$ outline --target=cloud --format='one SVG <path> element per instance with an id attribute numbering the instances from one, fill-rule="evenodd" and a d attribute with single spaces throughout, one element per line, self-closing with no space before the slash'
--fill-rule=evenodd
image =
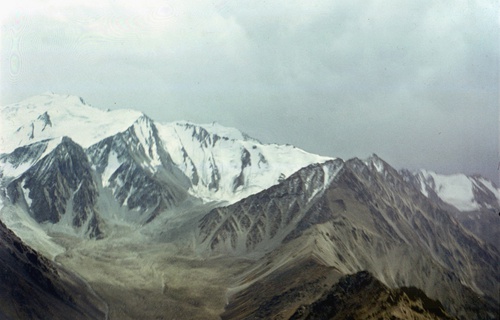
<path id="1" fill-rule="evenodd" d="M 480 171 L 491 178 L 495 178 L 498 159 L 498 93 L 499 21 L 494 1 L 346 1 L 245 1 L 206 0 L 194 1 L 151 1 L 142 2 L 90 1 L 19 1 L 2 13 L 2 56 L 9 57 L 1 61 L 2 102 L 13 102 L 30 95 L 49 90 L 77 94 L 101 107 L 123 106 L 140 108 L 154 118 L 169 121 L 184 119 L 200 122 L 218 121 L 223 124 L 237 127 L 264 141 L 295 144 L 312 152 L 341 157 L 366 156 L 374 151 L 398 167 L 425 167 L 443 172 L 464 171 Z"/>

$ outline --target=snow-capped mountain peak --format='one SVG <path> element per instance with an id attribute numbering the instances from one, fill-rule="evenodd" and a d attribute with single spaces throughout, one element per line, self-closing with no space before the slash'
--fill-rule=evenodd
<path id="1" fill-rule="evenodd" d="M 27 98 L 18 103 L 20 105 L 27 105 L 36 108 L 41 105 L 45 105 L 47 106 L 53 104 L 70 106 L 71 107 L 77 107 L 81 105 L 87 105 L 81 96 L 59 94 L 52 92 L 45 92 L 45 93 Z"/>
<path id="2" fill-rule="evenodd" d="M 492 182 L 478 175 L 468 175 L 459 173 L 448 175 L 440 174 L 427 170 L 420 170 L 416 172 L 410 172 L 406 170 L 401 171 L 406 180 L 411 182 L 419 188 L 422 193 L 429 198 L 438 198 L 445 203 L 454 207 L 458 210 L 464 212 L 478 211 L 484 209 L 488 210 L 500 206 L 500 189 Z"/>
<path id="3" fill-rule="evenodd" d="M 216 123 L 199 125 L 188 122 L 158 123 L 138 111 L 124 110 L 107 112 L 87 105 L 81 98 L 50 93 L 0 108 L 0 144 L 5 153 L 0 154 L 0 220 L 29 243 L 57 258 L 58 263 L 74 268 L 105 297 L 108 310 L 118 310 L 129 296 L 133 299 L 146 292 L 153 298 L 143 309 L 168 300 L 173 303 L 188 300 L 189 310 L 211 310 L 208 317 L 174 308 L 177 316 L 205 318 L 217 317 L 212 311 L 226 307 L 224 318 L 272 318 L 269 307 L 276 307 L 276 297 L 284 297 L 275 315 L 289 318 L 282 310 L 297 309 L 305 302 L 302 292 L 318 297 L 341 275 L 367 270 L 388 286 L 419 288 L 462 319 L 490 319 L 497 314 L 498 275 L 495 271 L 499 262 L 496 229 L 483 239 L 478 238 L 484 229 L 469 228 L 451 215 L 479 215 L 485 213 L 497 220 L 499 189 L 483 177 L 460 175 L 446 176 L 427 171 L 398 171 L 375 154 L 363 161 L 357 158 L 345 161 L 311 154 L 290 145 L 264 144 L 233 128 L 226 128 Z M 176 269 L 195 276 L 204 287 L 191 288 L 179 283 Z M 214 306 L 201 303 L 199 292 L 216 293 Z M 135 318 L 154 318 L 153 314 L 137 312 Z M 21 255 L 26 250 L 18 245 L 11 248 Z M 282 286 L 283 279 L 293 279 L 292 286 Z M 174 317 L 163 307 L 161 316 Z M 24 260 L 38 261 L 28 254 Z M 94 273 L 96 269 L 113 272 Z M 124 293 L 114 300 L 117 291 Z M 269 293 L 261 301 L 262 292 Z"/>
<path id="4" fill-rule="evenodd" d="M 286 178 L 301 168 L 314 163 L 322 163 L 332 158 L 314 155 L 289 145 L 263 144 L 233 128 L 225 128 L 218 124 L 198 125 L 187 122 L 176 122 L 165 124 L 157 124 L 159 134 L 167 151 L 174 162 L 192 182 L 191 192 L 208 201 L 227 201 L 231 203 L 276 184 L 282 179 Z"/>
<path id="5" fill-rule="evenodd" d="M 386 168 L 390 167 L 384 160 L 377 155 L 378 154 L 373 153 L 370 157 L 363 161 L 368 167 L 372 167 L 379 173 L 383 173 L 386 169 Z"/>
<path id="6" fill-rule="evenodd" d="M 157 123 L 141 112 L 130 110 L 105 111 L 87 105 L 81 97 L 47 93 L 1 108 L 3 124 L 0 132 L 1 148 L 0 152 L 10 153 L 17 147 L 44 141 L 48 142 L 44 154 L 47 154 L 62 136 L 68 136 L 76 143 L 85 149 L 102 181 L 103 187 L 109 187 L 112 180 L 115 187 L 121 183 L 117 176 L 125 174 L 124 167 L 128 170 L 146 170 L 142 173 L 148 176 L 158 175 L 160 170 L 162 175 L 170 176 L 174 184 L 179 184 L 189 189 L 189 194 L 207 201 L 220 201 L 232 203 L 252 194 L 272 186 L 300 169 L 313 163 L 324 162 L 332 158 L 314 155 L 289 145 L 263 144 L 234 128 L 225 127 L 215 122 L 208 124 L 200 125 L 185 121 L 179 121 L 172 123 Z M 19 167 L 15 174 L 21 174 L 24 167 Z"/>
<path id="7" fill-rule="evenodd" d="M 143 114 L 133 110 L 124 110 L 106 111 L 87 105 L 81 97 L 48 93 L 26 99 L 18 103 L 0 107 L 0 153 L 12 152 L 17 147 L 44 140 L 65 136 L 69 136 L 76 142 L 85 148 L 109 136 L 125 130 L 138 118 Z"/>
<path id="8" fill-rule="evenodd" d="M 159 150 L 162 146 L 158 134 L 157 130 L 152 120 L 144 114 L 138 118 L 128 130 L 133 131 L 139 143 L 136 147 L 141 147 L 150 159 L 149 164 L 152 168 L 162 165 L 162 161 Z"/>

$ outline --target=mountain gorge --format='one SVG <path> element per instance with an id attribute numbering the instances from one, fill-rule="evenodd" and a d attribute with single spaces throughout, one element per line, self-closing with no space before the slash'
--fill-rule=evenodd
<path id="1" fill-rule="evenodd" d="M 96 292 L 101 308 L 104 300 L 110 319 L 165 318 L 205 319 L 290 318 L 321 318 L 317 310 L 338 310 L 327 317 L 337 319 L 347 316 L 350 309 L 366 300 L 367 312 L 384 319 L 412 313 L 418 320 L 455 317 L 462 319 L 494 319 L 498 317 L 500 275 L 497 270 L 500 259 L 496 235 L 499 231 L 496 213 L 499 209 L 500 190 L 491 182 L 479 176 L 446 176 L 427 171 L 396 170 L 375 154 L 366 160 L 321 157 L 288 145 L 264 144 L 237 130 L 216 124 L 199 125 L 187 122 L 159 123 L 139 112 L 128 110 L 105 111 L 89 106 L 79 97 L 45 94 L 2 108 L 0 171 L 0 220 L 49 264 L 55 264 Z M 367 285 L 373 291 L 372 300 L 362 297 Z M 353 319 L 365 319 L 366 313 L 352 313 Z M 15 236 L 6 229 L 1 241 Z"/>

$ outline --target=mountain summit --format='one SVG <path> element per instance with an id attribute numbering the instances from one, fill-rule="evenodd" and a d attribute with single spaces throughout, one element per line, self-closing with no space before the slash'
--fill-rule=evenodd
<path id="1" fill-rule="evenodd" d="M 360 319 L 372 314 L 384 319 L 404 315 L 427 319 L 456 317 L 462 319 L 494 319 L 498 313 L 500 275 L 497 270 L 500 256 L 494 235 L 498 233 L 497 220 L 491 220 L 491 213 L 499 210 L 499 189 L 491 182 L 481 177 L 460 175 L 446 176 L 424 170 L 417 172 L 396 169 L 375 154 L 367 159 L 342 159 L 318 156 L 289 145 L 264 144 L 233 128 L 226 128 L 216 123 L 201 125 L 183 121 L 160 123 L 139 112 L 131 110 L 104 111 L 87 105 L 82 98 L 49 93 L 0 108 L 2 123 L 0 131 L 0 219 L 6 226 L 0 236 L 11 243 L 11 229 L 32 252 L 55 260 L 82 285 L 98 296 L 99 307 L 94 310 L 85 303 L 71 300 L 68 305 L 83 306 L 82 314 L 100 313 L 105 303 L 106 317 L 111 319 L 168 318 L 195 319 L 307 318 L 330 317 Z M 27 302 L 12 295 L 13 309 L 0 305 L 0 315 L 22 309 Z M 18 262 L 0 258 L 9 268 Z M 86 289 L 83 296 L 72 294 L 72 300 L 89 296 Z M 20 274 L 29 284 L 33 278 Z M 368 300 L 366 290 L 375 293 Z M 28 310 L 40 310 L 27 304 Z M 488 227 L 478 221 L 489 221 Z"/>

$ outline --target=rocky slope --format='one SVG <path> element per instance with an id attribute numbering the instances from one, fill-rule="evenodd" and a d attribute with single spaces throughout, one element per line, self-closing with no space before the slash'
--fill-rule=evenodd
<path id="1" fill-rule="evenodd" d="M 430 319 L 454 319 L 444 312 L 443 306 L 437 301 L 430 299 L 420 290 L 416 288 L 405 288 L 391 289 L 384 285 L 367 272 L 360 272 L 353 275 L 344 276 L 319 299 L 308 305 L 301 306 L 290 318 L 295 320 L 304 319 L 351 319 L 356 320 L 367 319 L 413 319 L 417 320 Z"/>
<path id="2" fill-rule="evenodd" d="M 354 159 L 345 162 L 337 160 L 304 168 L 280 184 L 233 205 L 214 209 L 200 221 L 199 241 L 203 250 L 210 250 L 215 254 L 250 255 L 270 253 L 266 255 L 257 274 L 266 272 L 268 265 L 285 265 L 301 257 L 312 257 L 344 274 L 368 270 L 389 287 L 414 286 L 420 288 L 431 298 L 440 300 L 451 313 L 462 318 L 479 319 L 495 313 L 500 279 L 496 267 L 500 261 L 498 250 L 491 246 L 486 246 L 460 226 L 449 213 L 435 205 L 417 189 L 405 182 L 404 177 L 377 156 L 365 161 Z M 476 315 L 477 296 L 482 296 L 481 304 L 487 314 Z"/>
<path id="3" fill-rule="evenodd" d="M 165 124 L 156 123 L 145 115 L 131 110 L 107 112 L 91 107 L 78 97 L 45 94 L 0 109 L 4 124 L 0 128 L 0 137 L 4 153 L 0 155 L 0 187 L 5 197 L 5 204 L 17 206 L 26 211 L 38 222 L 56 224 L 53 229 L 63 233 L 73 229 L 75 233 L 95 237 L 103 236 L 106 225 L 119 223 L 148 224 L 162 212 L 193 204 L 216 202 L 232 203 L 271 186 L 302 167 L 328 158 L 310 154 L 291 146 L 267 145 L 250 138 L 241 132 L 214 124 L 202 126 L 184 122 Z M 294 160 L 283 162 L 283 157 Z"/>
<path id="4" fill-rule="evenodd" d="M 11 231 L 0 221 L 0 318 L 7 319 L 106 319 L 107 307 L 84 282 L 74 275 L 58 266 L 27 246 Z"/>
<path id="5" fill-rule="evenodd" d="M 493 319 L 498 312 L 500 274 L 496 271 L 500 260 L 499 248 L 480 240 L 458 222 L 465 210 L 472 215 L 497 210 L 498 190 L 491 182 L 479 177 L 445 177 L 433 173 L 398 171 L 375 155 L 368 159 L 331 159 L 307 153 L 294 147 L 260 143 L 237 130 L 214 124 L 198 125 L 187 122 L 159 123 L 136 111 L 104 111 L 88 106 L 81 98 L 46 94 L 1 109 L 0 141 L 0 220 L 36 249 L 79 272 L 108 301 L 111 318 L 151 316 L 202 318 L 217 318 L 228 299 L 223 318 L 282 318 L 320 316 L 318 310 L 331 305 L 330 294 L 343 297 L 328 317 L 346 317 L 354 302 L 366 300 L 366 308 L 352 316 L 396 317 L 410 315 L 426 319 L 447 314 L 463 319 Z M 41 286 L 38 299 L 45 296 L 72 302 L 69 296 L 81 289 L 78 280 L 56 266 L 46 275 L 54 283 L 64 274 L 59 290 Z M 9 267 L 32 259 L 31 264 L 54 265 L 48 260 L 36 260 L 26 246 L 16 251 L 22 256 L 5 262 Z M 18 281 L 36 282 L 29 273 L 19 273 Z M 428 299 L 442 302 L 444 312 L 428 308 L 439 304 Z M 335 287 L 341 276 L 355 274 Z M 217 292 L 213 298 L 203 300 L 207 292 Z M 11 317 L 14 311 L 3 306 L 4 313 Z M 133 309 L 124 302 L 129 298 L 133 300 Z M 178 273 L 192 281 L 179 281 Z M 99 299 L 87 302 L 99 307 Z M 492 237 L 499 229 L 490 227 Z M 223 273 L 229 264 L 231 275 Z M 372 292 L 373 301 L 363 293 Z M 40 308 L 32 312 L 41 317 Z M 168 300 L 168 307 L 158 307 Z"/>
<path id="6" fill-rule="evenodd" d="M 43 142 L 16 150 L 13 154 L 3 156 L 0 161 L 19 167 L 19 162 L 23 161 L 23 157 L 28 157 L 31 163 L 33 159 L 40 158 L 28 170 L 11 180 L 6 180 L 7 188 L 7 196 L 11 203 L 26 207 L 30 215 L 39 223 L 49 222 L 55 224 L 62 222 L 92 237 L 99 237 L 101 234 L 98 222 L 97 195 L 97 187 L 90 164 L 83 149 L 67 137 L 63 137 L 55 148 L 42 158 L 38 156 L 43 148 L 46 152 L 47 144 Z M 21 152 L 27 148 L 27 156 Z"/>

